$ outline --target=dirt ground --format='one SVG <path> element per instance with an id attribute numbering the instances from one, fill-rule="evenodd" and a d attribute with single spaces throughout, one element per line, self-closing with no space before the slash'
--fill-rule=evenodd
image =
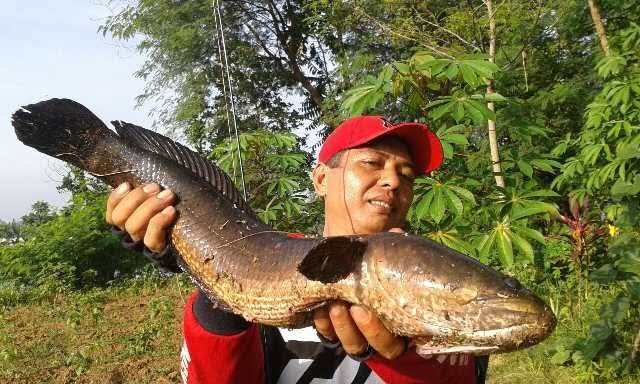
<path id="1" fill-rule="evenodd" d="M 181 343 L 181 329 L 182 309 L 190 288 L 176 283 L 163 283 L 158 286 L 98 291 L 73 296 L 59 296 L 51 301 L 12 308 L 0 314 L 0 383 L 8 383 L 179 383 L 179 350 Z"/>

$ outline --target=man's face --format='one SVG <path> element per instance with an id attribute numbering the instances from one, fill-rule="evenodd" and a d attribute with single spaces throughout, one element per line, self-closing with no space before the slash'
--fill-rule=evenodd
<path id="1" fill-rule="evenodd" d="M 370 234 L 388 230 L 395 227 L 403 227 L 407 212 L 411 204 L 413 196 L 412 188 L 415 175 L 414 165 L 409 154 L 406 144 L 397 138 L 387 137 L 361 147 L 348 150 L 342 155 L 340 166 L 333 168 L 320 164 L 314 171 L 313 178 L 317 193 L 325 197 L 325 236 L 352 234 Z"/>

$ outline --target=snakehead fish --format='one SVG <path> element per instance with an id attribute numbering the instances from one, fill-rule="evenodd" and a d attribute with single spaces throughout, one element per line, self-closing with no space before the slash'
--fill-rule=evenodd
<path id="1" fill-rule="evenodd" d="M 224 309 L 241 315 L 248 320 L 270 325 L 294 328 L 310 325 L 312 309 L 337 299 L 365 306 L 375 313 L 392 333 L 413 338 L 420 354 L 459 352 L 481 354 L 509 351 L 533 345 L 543 340 L 554 330 L 556 320 L 549 307 L 517 281 L 451 249 L 417 236 L 389 233 L 360 236 L 294 238 L 273 230 L 259 220 L 242 199 L 228 176 L 214 164 L 186 147 L 152 131 L 121 121 L 114 121 L 115 133 L 82 104 L 66 99 L 53 99 L 22 107 L 12 115 L 12 122 L 18 139 L 41 152 L 79 167 L 114 187 L 126 181 L 136 186 L 153 181 L 175 192 L 179 199 L 176 206 L 179 216 L 170 232 L 178 264 L 207 295 Z"/>

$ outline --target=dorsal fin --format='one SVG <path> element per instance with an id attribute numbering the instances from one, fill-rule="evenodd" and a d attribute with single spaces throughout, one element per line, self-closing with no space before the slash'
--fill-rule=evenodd
<path id="1" fill-rule="evenodd" d="M 149 151 L 174 161 L 207 181 L 238 207 L 248 213 L 253 214 L 247 203 L 243 199 L 241 195 L 227 174 L 211 161 L 183 145 L 155 132 L 133 124 L 121 121 L 111 121 L 120 137 L 128 143 Z"/>

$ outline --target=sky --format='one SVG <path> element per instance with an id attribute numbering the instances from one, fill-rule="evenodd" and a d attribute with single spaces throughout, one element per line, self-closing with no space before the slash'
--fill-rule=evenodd
<path id="1" fill-rule="evenodd" d="M 59 207 L 66 203 L 68 196 L 61 195 L 56 189 L 65 172 L 63 163 L 22 144 L 17 140 L 10 122 L 11 114 L 21 106 L 55 97 L 72 99 L 83 104 L 106 122 L 117 119 L 150 127 L 152 120 L 147 114 L 151 107 L 136 109 L 135 97 L 143 92 L 144 83 L 132 74 L 142 66 L 144 59 L 134 50 L 134 43 L 114 41 L 98 32 L 98 28 L 111 13 L 102 3 L 108 0 L 59 0 L 55 1 L 29 0 L 5 0 L 0 13 L 0 58 L 0 220 L 18 219 L 29 211 L 32 203 L 41 199 Z"/>

